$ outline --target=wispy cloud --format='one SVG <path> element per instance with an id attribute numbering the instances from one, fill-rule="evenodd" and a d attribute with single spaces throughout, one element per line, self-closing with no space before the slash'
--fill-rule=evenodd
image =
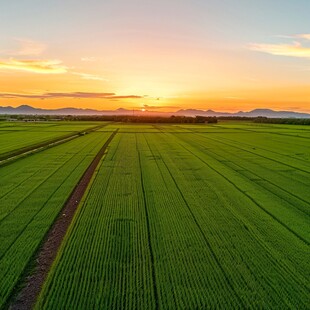
<path id="1" fill-rule="evenodd" d="M 40 55 L 46 50 L 47 46 L 45 43 L 23 38 L 15 38 L 11 39 L 9 43 L 8 43 L 11 47 L 7 49 L 1 50 L 0 51 L 1 54 L 9 56 L 36 56 Z"/>
<path id="2" fill-rule="evenodd" d="M 15 39 L 15 40 L 19 45 L 19 47 L 17 51 L 12 51 L 9 53 L 10 55 L 19 56 L 37 56 L 43 53 L 45 50 L 47 46 L 44 43 L 28 39 Z"/>
<path id="3" fill-rule="evenodd" d="M 286 35 L 276 35 L 273 37 L 280 38 L 293 39 L 297 39 L 310 40 L 310 34 L 308 34 L 304 33 L 304 34 Z"/>
<path id="4" fill-rule="evenodd" d="M 0 59 L 0 69 L 10 70 L 25 71 L 34 73 L 45 74 L 57 74 L 66 73 L 68 70 L 68 68 L 62 64 L 62 62 L 58 60 L 20 60 L 14 59 L 10 58 L 12 59 Z"/>
<path id="5" fill-rule="evenodd" d="M 74 72 L 72 72 L 72 74 L 80 76 L 82 79 L 89 80 L 107 81 L 109 80 L 101 76 L 97 75 L 90 74 L 86 73 Z"/>
<path id="6" fill-rule="evenodd" d="M 135 99 L 143 98 L 142 96 L 134 95 L 123 95 L 121 96 L 114 93 L 107 93 L 87 92 L 46 92 L 48 93 L 36 94 L 13 93 L 0 93 L 0 98 L 5 98 L 10 99 L 15 98 L 38 99 L 45 99 L 68 98 L 74 98 L 79 99 L 83 98 L 90 99 Z"/>
<path id="7" fill-rule="evenodd" d="M 136 109 L 154 110 L 169 109 L 180 109 L 180 107 L 176 106 L 167 106 L 169 105 L 163 106 L 165 105 L 160 106 L 150 105 L 145 104 L 139 107 L 133 107 Z"/>
<path id="8" fill-rule="evenodd" d="M 59 60 L 41 59 L 37 57 L 30 57 L 33 56 L 38 56 L 44 52 L 47 47 L 47 45 L 41 42 L 36 41 L 29 39 L 25 39 L 15 38 L 14 40 L 19 45 L 15 48 L 10 50 L 2 51 L 4 54 L 12 56 L 12 58 L 0 59 L 0 69 L 20 71 L 26 71 L 31 73 L 48 74 L 57 74 L 70 73 L 76 75 L 85 80 L 108 81 L 105 77 L 98 75 L 81 72 L 76 72 L 72 71 Z M 80 61 L 89 62 L 93 62 L 99 59 L 92 57 L 82 57 Z M 20 58 L 26 58 L 26 56 L 30 56 L 25 59 Z"/>
<path id="9" fill-rule="evenodd" d="M 245 100 L 245 98 L 241 97 L 232 96 L 229 96 L 225 97 L 225 99 L 240 100 Z"/>
<path id="10" fill-rule="evenodd" d="M 310 58 L 310 47 L 304 45 L 299 41 L 306 40 L 310 40 L 310 34 L 297 34 L 290 36 L 278 36 L 278 37 L 295 39 L 295 41 L 289 44 L 279 43 L 281 44 L 276 44 L 254 43 L 247 44 L 247 48 L 254 51 L 267 53 L 272 55 L 283 56 L 303 58 Z"/>
<path id="11" fill-rule="evenodd" d="M 310 34 L 298 34 L 293 37 L 304 39 L 307 40 L 310 40 Z"/>
<path id="12" fill-rule="evenodd" d="M 70 72 L 69 68 L 63 64 L 60 60 L 44 60 L 36 59 L 20 60 L 11 58 L 9 59 L 0 59 L 0 69 L 20 71 L 25 71 L 33 73 L 44 74 L 57 74 L 70 73 L 78 76 L 83 79 L 88 80 L 107 81 L 109 80 L 103 77 L 103 76 L 86 73 L 80 72 Z"/>
<path id="13" fill-rule="evenodd" d="M 81 61 L 86 62 L 94 62 L 98 59 L 95 57 L 83 57 L 82 56 Z"/>
<path id="14" fill-rule="evenodd" d="M 117 95 L 109 97 L 112 99 L 137 99 L 144 98 L 143 96 L 135 95 L 126 95 L 118 96 Z M 108 97 L 107 99 L 109 99 Z"/>
<path id="15" fill-rule="evenodd" d="M 262 52 L 274 55 L 283 56 L 295 57 L 304 58 L 310 58 L 310 48 L 306 47 L 304 47 L 298 42 L 294 42 L 294 43 L 290 45 L 286 44 L 265 44 L 253 43 L 248 45 L 248 49 L 255 51 Z"/>

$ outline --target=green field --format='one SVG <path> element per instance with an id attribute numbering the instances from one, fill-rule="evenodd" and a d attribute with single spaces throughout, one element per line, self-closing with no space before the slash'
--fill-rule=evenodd
<path id="1" fill-rule="evenodd" d="M 32 148 L 39 147 L 44 143 L 52 142 L 72 136 L 76 134 L 90 129 L 103 124 L 92 122 L 33 122 L 29 123 L 25 122 L 0 122 L 0 160 L 15 154 L 17 152 L 27 151 Z"/>
<path id="2" fill-rule="evenodd" d="M 249 308 L 308 309 L 310 304 L 309 286 L 310 200 L 310 128 L 306 126 L 276 125 L 235 122 L 220 122 L 214 125 L 123 124 L 111 123 L 95 132 L 18 160 L 0 168 L 0 307 L 6 303 L 17 282 L 77 181 L 92 159 L 113 131 L 119 129 L 100 165 L 66 235 L 36 304 L 36 309 L 164 309 Z M 86 123 L 91 127 L 99 124 Z"/>
<path id="3" fill-rule="evenodd" d="M 0 182 L 0 298 L 0 307 L 4 304 L 11 293 L 30 259 L 58 214 L 73 189 L 85 170 L 106 140 L 109 135 L 105 133 L 92 133 L 39 153 L 32 155 L 0 168 L 1 177 Z"/>

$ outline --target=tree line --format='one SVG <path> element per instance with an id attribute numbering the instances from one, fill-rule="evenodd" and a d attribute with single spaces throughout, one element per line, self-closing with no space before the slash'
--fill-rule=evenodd
<path id="1" fill-rule="evenodd" d="M 214 116 L 177 116 L 173 115 L 169 117 L 155 116 L 149 116 L 113 115 L 1 115 L 0 121 L 10 120 L 23 121 L 27 122 L 30 121 L 58 121 L 62 120 L 73 121 L 102 121 L 119 122 L 142 123 L 205 123 L 214 124 L 222 120 L 227 120 L 244 121 L 258 123 L 281 124 L 304 125 L 310 125 L 310 119 L 300 118 L 278 118 L 256 117 L 227 116 L 216 117 Z"/>

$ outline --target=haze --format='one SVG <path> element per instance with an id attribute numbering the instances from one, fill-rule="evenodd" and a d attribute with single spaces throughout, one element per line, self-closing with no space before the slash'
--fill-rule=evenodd
<path id="1" fill-rule="evenodd" d="M 0 1 L 0 106 L 17 106 L 23 104 L 49 109 L 65 107 L 90 108 L 104 110 L 121 108 L 160 111 L 173 111 L 186 108 L 209 109 L 234 112 L 240 110 L 246 111 L 257 108 L 269 108 L 277 110 L 292 110 L 300 112 L 310 112 L 310 2 L 306 0 L 260 0 L 224 0 L 220 1 L 202 0 L 159 0 L 155 1 L 121 0 L 108 1 L 56 0 L 47 1 L 26 0 L 22 1 Z"/>

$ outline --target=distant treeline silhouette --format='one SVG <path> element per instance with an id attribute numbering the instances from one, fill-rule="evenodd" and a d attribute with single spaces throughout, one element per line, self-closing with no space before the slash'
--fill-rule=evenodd
<path id="1" fill-rule="evenodd" d="M 143 116 L 117 115 L 113 116 L 99 115 L 90 116 L 68 115 L 65 116 L 57 115 L 50 116 L 46 115 L 11 115 L 9 118 L 5 117 L 0 120 L 4 120 L 8 119 L 13 120 L 29 122 L 32 121 L 54 121 L 58 120 L 81 121 L 103 121 L 120 122 L 143 123 L 217 123 L 218 119 L 215 117 L 210 117 L 198 116 L 194 117 L 182 116 L 175 116 L 173 115 L 169 117 L 151 116 Z"/>
<path id="2" fill-rule="evenodd" d="M 173 115 L 169 117 L 155 116 L 148 116 L 112 115 L 111 116 L 105 115 L 95 115 L 91 116 L 87 115 L 20 115 L 6 115 L 1 117 L 0 116 L 0 121 L 11 120 L 30 122 L 33 121 L 58 121 L 62 120 L 73 121 L 102 121 L 119 122 L 142 123 L 208 123 L 213 124 L 223 120 L 231 120 L 244 121 L 258 123 L 283 124 L 300 125 L 310 125 L 310 119 L 292 118 L 278 118 L 256 117 L 227 116 L 216 117 L 214 116 L 197 116 L 193 117 L 189 116 L 177 116 Z"/>
<path id="3" fill-rule="evenodd" d="M 301 125 L 310 125 L 310 119 L 289 118 L 272 118 L 262 117 L 258 117 L 254 119 L 255 124 L 256 123 L 263 123 L 280 124 L 284 124 Z"/>
<path id="4" fill-rule="evenodd" d="M 72 116 L 73 119 L 77 120 L 81 120 L 104 121 L 124 122 L 139 123 L 217 123 L 218 119 L 215 117 L 210 117 L 198 116 L 194 117 L 182 116 L 175 116 L 173 115 L 169 117 L 151 116 L 131 116 L 125 115 L 127 116 Z"/>
<path id="5" fill-rule="evenodd" d="M 282 124 L 301 125 L 310 125 L 310 117 L 309 119 L 303 118 L 276 118 L 260 117 L 262 116 L 256 117 L 252 117 L 232 116 L 221 116 L 216 118 L 219 120 L 233 120 L 244 121 L 248 121 L 256 123 L 261 123 L 278 124 Z"/>

